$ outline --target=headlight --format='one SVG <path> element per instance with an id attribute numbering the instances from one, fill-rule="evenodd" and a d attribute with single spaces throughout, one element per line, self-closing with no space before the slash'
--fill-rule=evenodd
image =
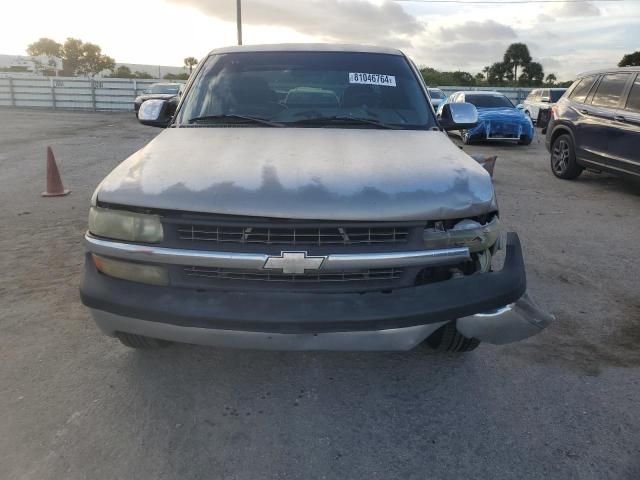
<path id="1" fill-rule="evenodd" d="M 137 242 L 150 243 L 157 243 L 163 241 L 163 229 L 159 217 L 155 215 L 141 214 L 119 210 L 106 209 L 98 207 L 91 207 L 89 215 L 89 231 L 94 235 L 107 238 Z"/>
<path id="2" fill-rule="evenodd" d="M 500 235 L 501 229 L 499 218 L 496 215 L 491 221 L 483 225 L 474 220 L 468 219 L 461 220 L 448 230 L 436 228 L 429 228 L 424 230 L 423 237 L 425 247 L 430 248 L 468 247 L 471 252 L 479 252 L 487 249 L 494 245 Z"/>
<path id="3" fill-rule="evenodd" d="M 152 265 L 148 265 L 124 261 L 103 257 L 98 255 L 92 254 L 92 259 L 98 271 L 106 275 L 117 278 L 145 284 L 160 286 L 167 286 L 169 282 L 168 272 L 164 267 Z"/>

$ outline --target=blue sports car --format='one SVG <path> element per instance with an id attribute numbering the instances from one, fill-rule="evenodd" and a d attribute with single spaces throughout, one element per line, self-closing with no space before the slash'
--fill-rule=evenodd
<path id="1" fill-rule="evenodd" d="M 444 103 L 455 103 L 466 102 L 475 105 L 478 112 L 478 123 L 476 127 L 459 132 L 464 144 L 490 140 L 503 140 L 516 141 L 521 145 L 528 145 L 532 142 L 534 135 L 534 129 L 531 119 L 515 107 L 507 97 L 500 93 L 493 91 L 462 91 L 452 94 L 439 108 L 439 113 Z"/>

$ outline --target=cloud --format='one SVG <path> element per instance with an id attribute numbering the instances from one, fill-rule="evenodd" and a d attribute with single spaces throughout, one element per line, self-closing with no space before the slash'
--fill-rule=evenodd
<path id="1" fill-rule="evenodd" d="M 540 23 L 551 23 L 555 22 L 555 18 L 553 16 L 546 14 L 542 13 L 544 14 L 539 14 L 537 17 L 537 21 Z"/>
<path id="2" fill-rule="evenodd" d="M 560 6 L 555 8 L 548 13 L 557 17 L 587 17 L 600 16 L 601 14 L 600 9 L 592 3 L 588 2 L 582 2 L 580 3 L 565 3 Z"/>
<path id="3" fill-rule="evenodd" d="M 469 21 L 459 25 L 451 27 L 444 27 L 440 28 L 440 35 L 443 40 L 471 40 L 484 41 L 491 40 L 514 39 L 518 36 L 512 27 L 497 22 L 493 20 L 486 20 L 484 21 Z"/>
<path id="4" fill-rule="evenodd" d="M 243 0 L 243 22 L 245 26 L 245 39 L 262 43 L 301 41 L 350 42 L 393 46 L 402 49 L 419 64 L 450 71 L 460 69 L 475 73 L 494 62 L 502 60 L 505 49 L 515 41 L 526 43 L 534 59 L 542 63 L 546 73 L 554 72 L 562 79 L 571 79 L 580 71 L 615 64 L 623 54 L 637 49 L 636 33 L 640 24 L 640 4 L 628 2 L 608 3 L 605 7 L 592 1 L 550 6 L 546 8 L 534 4 L 466 5 L 435 4 L 420 2 L 405 3 L 386 0 Z M 165 0 L 174 6 L 185 7 L 189 11 L 202 13 L 204 18 L 219 28 L 223 24 L 229 31 L 221 42 L 229 43 L 234 41 L 235 5 L 234 0 Z M 225 43 L 214 43 L 206 47 L 214 48 Z M 211 22 L 212 17 L 221 22 Z"/>
<path id="5" fill-rule="evenodd" d="M 481 71 L 484 66 L 502 60 L 504 52 L 509 44 L 518 39 L 518 35 L 512 27 L 490 19 L 482 21 L 466 21 L 449 26 L 428 28 L 414 43 L 418 44 L 409 52 L 422 65 L 428 66 L 441 70 L 465 70 L 473 72 Z"/>
<path id="6" fill-rule="evenodd" d="M 496 41 L 479 42 L 475 41 L 452 42 L 447 42 L 432 44 L 429 49 L 420 49 L 418 59 L 420 63 L 440 70 L 466 70 L 474 72 L 481 71 L 484 66 L 502 60 L 503 54 L 507 47 L 508 43 Z"/>
<path id="7" fill-rule="evenodd" d="M 406 13 L 398 3 L 387 0 L 377 4 L 364 0 L 310 0 L 304 1 L 296 0 L 285 2 L 281 0 L 254 0 L 243 3 L 242 20 L 245 25 L 285 27 L 326 41 L 372 43 L 391 42 L 386 44 L 396 46 L 400 43 L 406 44 L 410 37 L 420 34 L 424 28 L 423 23 L 413 16 Z M 235 2 L 228 0 L 169 0 L 176 4 L 192 6 L 210 16 L 226 21 L 235 22 L 236 18 Z"/>
<path id="8" fill-rule="evenodd" d="M 545 68 L 546 69 L 555 69 L 563 66 L 562 62 L 555 58 L 549 57 L 542 57 L 537 59 L 537 61 L 541 63 Z"/>

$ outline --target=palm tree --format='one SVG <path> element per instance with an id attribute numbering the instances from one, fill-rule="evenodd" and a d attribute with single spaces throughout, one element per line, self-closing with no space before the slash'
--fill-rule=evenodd
<path id="1" fill-rule="evenodd" d="M 557 81 L 557 78 L 555 74 L 553 73 L 551 73 L 547 75 L 545 80 L 546 82 L 549 86 L 553 86 Z"/>
<path id="2" fill-rule="evenodd" d="M 194 57 L 187 57 L 185 58 L 184 59 L 184 63 L 185 67 L 189 68 L 189 74 L 191 74 L 194 66 L 198 65 L 198 60 Z"/>
<path id="3" fill-rule="evenodd" d="M 518 82 L 518 67 L 525 67 L 531 63 L 531 57 L 527 45 L 522 43 L 514 43 L 509 46 L 505 52 L 503 60 L 503 63 L 509 67 L 512 72 L 512 77 L 514 82 Z"/>

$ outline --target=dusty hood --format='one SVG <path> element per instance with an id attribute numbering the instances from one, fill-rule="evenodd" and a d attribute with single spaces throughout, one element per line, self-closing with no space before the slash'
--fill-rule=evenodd
<path id="1" fill-rule="evenodd" d="M 436 131 L 316 128 L 173 128 L 165 130 L 146 146 L 118 166 L 98 187 L 97 197 L 100 202 L 152 208 L 235 215 L 324 220 L 417 220 L 461 217 L 482 214 L 494 207 L 493 187 L 488 173 L 447 138 L 446 134 Z"/>
<path id="2" fill-rule="evenodd" d="M 177 96 L 179 94 L 175 93 L 171 93 L 165 94 L 158 93 L 154 94 L 155 93 L 152 93 L 148 94 L 143 94 L 139 96 L 138 95 L 138 99 L 144 100 L 153 99 L 170 99 Z"/>

